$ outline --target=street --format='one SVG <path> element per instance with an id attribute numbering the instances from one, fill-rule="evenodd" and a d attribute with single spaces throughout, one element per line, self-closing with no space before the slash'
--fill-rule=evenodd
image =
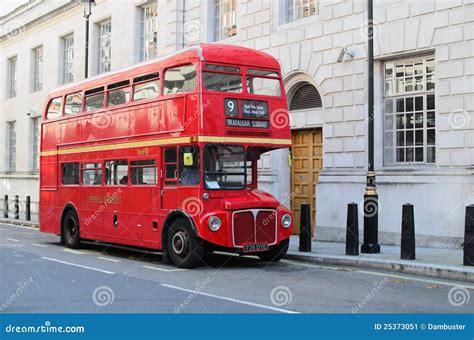
<path id="1" fill-rule="evenodd" d="M 264 263 L 253 257 L 241 257 L 224 254 L 215 254 L 206 259 L 208 266 L 190 270 L 185 270 L 161 264 L 161 254 L 111 247 L 106 245 L 86 244 L 79 250 L 66 249 L 59 244 L 59 237 L 42 233 L 32 228 L 0 224 L 0 308 L 2 312 L 24 312 L 47 313 L 67 312 L 176 313 L 411 313 L 471 313 L 474 309 L 474 298 L 462 305 L 454 303 L 449 291 L 460 287 L 472 295 L 473 285 L 350 268 L 313 265 L 285 260 L 278 263 Z"/>

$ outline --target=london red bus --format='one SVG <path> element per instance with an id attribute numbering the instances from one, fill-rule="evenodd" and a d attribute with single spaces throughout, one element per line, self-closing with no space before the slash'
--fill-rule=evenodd
<path id="1" fill-rule="evenodd" d="M 257 162 L 263 153 L 291 146 L 289 119 L 279 64 L 275 58 L 262 52 L 242 47 L 216 44 L 202 44 L 182 50 L 172 55 L 71 84 L 51 92 L 46 101 L 41 128 L 40 193 L 40 231 L 58 235 L 65 247 L 78 248 L 82 239 L 163 251 L 163 261 L 185 268 L 201 265 L 204 254 L 216 250 L 257 255 L 264 261 L 276 261 L 283 257 L 287 250 L 293 226 L 292 213 L 270 194 L 257 188 Z"/>

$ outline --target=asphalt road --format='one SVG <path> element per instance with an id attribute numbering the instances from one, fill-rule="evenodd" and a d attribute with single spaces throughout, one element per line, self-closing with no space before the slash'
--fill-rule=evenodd
<path id="1" fill-rule="evenodd" d="M 215 254 L 206 259 L 208 266 L 196 269 L 184 270 L 161 264 L 161 255 L 101 245 L 88 244 L 78 250 L 66 249 L 59 244 L 59 237 L 43 233 L 31 228 L 0 224 L 0 312 L 117 312 L 200 313 L 411 313 L 474 313 L 474 284 L 458 283 L 384 272 L 379 272 L 340 267 L 320 266 L 284 260 L 276 264 L 260 262 L 257 258 Z"/>

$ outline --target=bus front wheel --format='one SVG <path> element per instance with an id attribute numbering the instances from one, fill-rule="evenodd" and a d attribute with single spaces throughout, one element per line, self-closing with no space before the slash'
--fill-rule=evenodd
<path id="1" fill-rule="evenodd" d="M 71 248 L 79 248 L 80 244 L 79 221 L 77 215 L 74 210 L 69 210 L 66 214 L 63 221 L 62 230 L 62 239 L 66 247 Z"/>
<path id="2" fill-rule="evenodd" d="M 288 250 L 289 244 L 289 239 L 286 239 L 281 242 L 272 249 L 272 250 L 260 253 L 258 255 L 261 261 L 268 262 L 276 262 L 282 259 L 286 254 Z"/>
<path id="3" fill-rule="evenodd" d="M 185 220 L 180 218 L 173 222 L 168 232 L 167 239 L 167 247 L 170 258 L 174 265 L 180 268 L 192 268 L 201 265 L 204 254 L 204 244 L 194 233 L 189 225 Z"/>

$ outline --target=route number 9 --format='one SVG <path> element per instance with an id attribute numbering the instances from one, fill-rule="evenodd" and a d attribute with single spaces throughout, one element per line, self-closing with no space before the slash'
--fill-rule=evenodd
<path id="1" fill-rule="evenodd" d="M 225 115 L 230 117 L 234 117 L 238 116 L 238 103 L 237 99 L 225 99 L 224 101 L 225 111 Z"/>

